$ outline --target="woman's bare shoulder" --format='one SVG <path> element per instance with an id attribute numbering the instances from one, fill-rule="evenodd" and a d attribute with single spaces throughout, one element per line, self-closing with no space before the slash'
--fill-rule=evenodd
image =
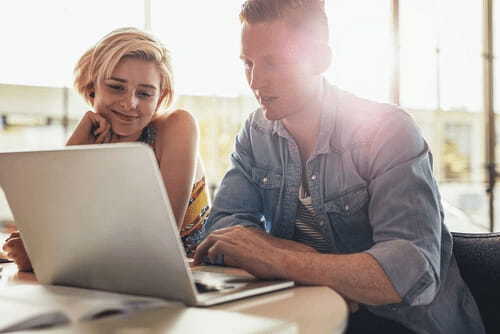
<path id="1" fill-rule="evenodd" d="M 168 134 L 168 133 L 177 135 L 180 134 L 187 134 L 191 133 L 196 134 L 198 130 L 197 122 L 194 116 L 189 112 L 182 109 L 178 109 L 173 111 L 159 115 L 154 118 L 152 122 L 159 135 L 163 136 Z"/>

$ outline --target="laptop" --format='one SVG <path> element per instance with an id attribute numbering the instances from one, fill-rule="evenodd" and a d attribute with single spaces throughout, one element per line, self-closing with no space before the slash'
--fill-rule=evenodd
<path id="1" fill-rule="evenodd" d="M 39 283 L 69 286 L 156 297 L 179 301 L 192 306 L 207 306 L 287 288 L 295 284 L 291 281 L 266 281 L 244 276 L 227 276 L 223 274 L 191 270 L 181 242 L 175 220 L 154 153 L 148 145 L 137 143 L 74 146 L 51 150 L 0 153 L 0 182 L 12 211 Z"/>

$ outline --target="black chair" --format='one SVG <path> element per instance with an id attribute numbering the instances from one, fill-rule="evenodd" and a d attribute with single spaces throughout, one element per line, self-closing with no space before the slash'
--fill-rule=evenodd
<path id="1" fill-rule="evenodd" d="M 484 233 L 478 234 L 453 232 L 453 251 L 462 276 L 475 299 L 480 311 L 487 333 L 496 334 L 500 333 L 500 233 Z"/>

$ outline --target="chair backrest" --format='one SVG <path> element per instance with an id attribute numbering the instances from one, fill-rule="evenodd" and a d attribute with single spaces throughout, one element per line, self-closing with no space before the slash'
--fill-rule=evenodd
<path id="1" fill-rule="evenodd" d="M 463 278 L 475 299 L 480 311 L 487 333 L 500 333 L 500 233 L 483 233 L 477 234 L 452 232 L 454 244 L 453 251 L 460 271 Z"/>

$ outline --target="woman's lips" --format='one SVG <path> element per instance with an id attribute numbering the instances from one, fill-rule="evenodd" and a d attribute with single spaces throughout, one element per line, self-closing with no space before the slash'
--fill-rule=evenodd
<path id="1" fill-rule="evenodd" d="M 131 122 L 139 118 L 138 116 L 134 115 L 129 115 L 112 110 L 113 114 L 118 118 L 126 122 Z"/>

